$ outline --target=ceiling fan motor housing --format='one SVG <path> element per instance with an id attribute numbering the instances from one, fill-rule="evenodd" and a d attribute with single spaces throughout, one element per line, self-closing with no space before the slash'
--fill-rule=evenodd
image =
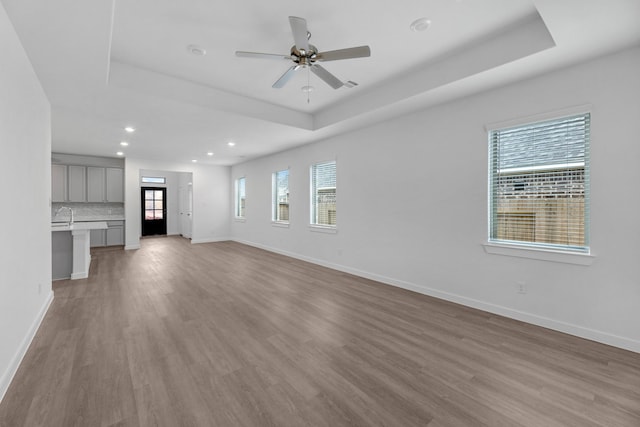
<path id="1" fill-rule="evenodd" d="M 316 60 L 318 51 L 314 45 L 308 44 L 309 49 L 307 51 L 303 50 L 298 50 L 295 45 L 291 47 L 291 59 L 296 63 L 302 66 L 309 65 L 313 64 Z"/>

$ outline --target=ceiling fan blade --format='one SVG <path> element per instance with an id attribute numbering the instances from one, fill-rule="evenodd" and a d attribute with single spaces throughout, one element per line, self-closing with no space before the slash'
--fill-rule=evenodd
<path id="1" fill-rule="evenodd" d="M 263 53 L 252 52 L 240 51 L 236 51 L 235 54 L 239 57 L 253 58 L 264 59 L 270 59 L 281 60 L 279 59 L 291 60 L 291 57 L 288 55 L 275 54 Z"/>
<path id="2" fill-rule="evenodd" d="M 313 64 L 311 67 L 311 71 L 321 79 L 333 88 L 337 89 L 343 86 L 343 82 L 336 77 L 324 68 L 317 64 Z"/>
<path id="3" fill-rule="evenodd" d="M 293 16 L 289 16 L 289 20 L 296 48 L 300 51 L 304 50 L 305 51 L 309 51 L 308 34 L 307 23 L 305 19 Z"/>
<path id="4" fill-rule="evenodd" d="M 298 69 L 301 68 L 300 65 L 294 65 L 285 72 L 272 86 L 274 88 L 280 88 L 284 87 L 286 83 L 290 80 Z"/>
<path id="5" fill-rule="evenodd" d="M 371 53 L 369 46 L 358 46 L 360 47 L 355 47 L 324 52 L 317 53 L 317 61 L 328 61 L 346 59 L 365 57 L 369 57 Z"/>

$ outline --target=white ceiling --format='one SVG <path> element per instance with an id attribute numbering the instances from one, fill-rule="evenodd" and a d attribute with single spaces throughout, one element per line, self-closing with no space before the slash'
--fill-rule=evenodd
<path id="1" fill-rule="evenodd" d="M 32 62 L 52 105 L 52 147 L 55 152 L 114 157 L 119 149 L 130 157 L 228 165 L 327 137 L 405 113 L 640 44 L 640 0 L 397 0 L 393 2 L 328 0 L 313 2 L 290 0 L 224 2 L 208 0 L 1 0 Z M 372 57 L 322 63 L 324 67 L 342 80 L 354 80 L 359 86 L 334 90 L 303 69 L 282 90 L 270 87 L 291 65 L 288 61 L 239 58 L 234 55 L 236 49 L 288 55 L 293 42 L 288 20 L 289 15 L 307 18 L 312 43 L 321 51 L 364 45 L 371 46 Z M 431 20 L 431 26 L 426 32 L 411 32 L 410 23 L 423 16 Z M 205 57 L 189 54 L 187 45 L 199 45 L 207 50 Z M 310 83 L 314 88 L 309 101 L 300 88 Z M 123 127 L 132 124 L 138 131 L 126 136 Z M 118 143 L 125 137 L 131 144 L 123 149 Z M 227 147 L 228 140 L 237 143 L 234 148 Z"/>

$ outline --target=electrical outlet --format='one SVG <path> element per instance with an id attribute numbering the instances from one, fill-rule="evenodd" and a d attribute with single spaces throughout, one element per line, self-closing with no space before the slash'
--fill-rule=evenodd
<path id="1" fill-rule="evenodd" d="M 520 294 L 525 294 L 527 293 L 527 289 L 526 284 L 524 281 L 520 281 L 516 283 L 517 287 L 517 292 Z"/>

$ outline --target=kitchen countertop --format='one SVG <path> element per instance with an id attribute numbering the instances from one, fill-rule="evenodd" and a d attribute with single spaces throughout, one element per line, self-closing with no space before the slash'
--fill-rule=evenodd
<path id="1" fill-rule="evenodd" d="M 108 228 L 107 221 L 74 221 L 74 223 L 70 224 L 67 222 L 51 222 L 51 232 L 62 231 L 85 230 L 104 229 Z"/>
<path id="2" fill-rule="evenodd" d="M 82 222 L 105 221 L 123 221 L 125 220 L 124 216 L 111 215 L 97 216 L 92 216 L 74 215 L 74 222 Z M 67 215 L 65 216 L 53 217 L 51 222 L 54 223 L 65 222 L 69 222 L 69 216 Z"/>

